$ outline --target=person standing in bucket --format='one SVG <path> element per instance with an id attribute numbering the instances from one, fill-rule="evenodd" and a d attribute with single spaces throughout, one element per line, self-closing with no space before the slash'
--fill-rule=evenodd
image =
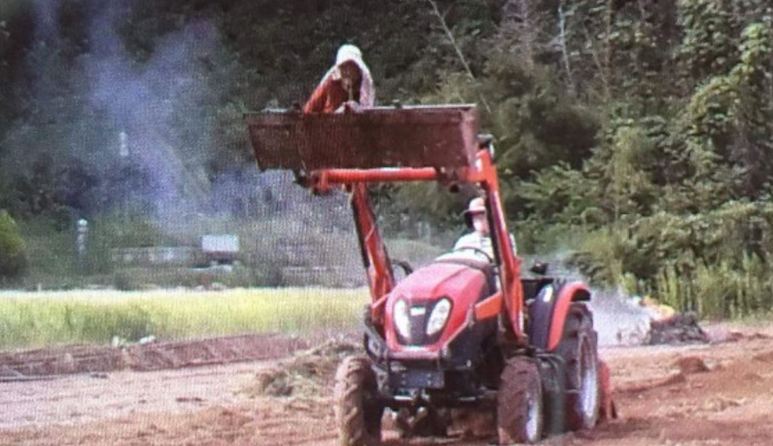
<path id="1" fill-rule="evenodd" d="M 359 48 L 350 44 L 344 44 L 338 49 L 335 64 L 323 77 L 303 109 L 303 113 L 334 113 L 347 111 L 357 111 L 363 108 L 369 108 L 375 106 L 375 94 L 373 81 L 370 71 L 362 58 L 362 54 Z"/>

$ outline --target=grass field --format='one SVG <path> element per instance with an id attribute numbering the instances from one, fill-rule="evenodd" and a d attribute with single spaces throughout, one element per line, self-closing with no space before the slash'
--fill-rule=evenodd
<path id="1" fill-rule="evenodd" d="M 42 292 L 38 293 L 12 292 L 0 292 L 0 349 L 9 349 L 85 343 L 94 344 L 109 344 L 115 335 L 131 342 L 152 334 L 161 340 L 170 340 L 254 332 L 275 332 L 300 333 L 323 329 L 356 328 L 369 295 L 365 289 L 283 288 L 260 288 L 209 292 L 164 290 L 141 292 L 95 291 Z"/>

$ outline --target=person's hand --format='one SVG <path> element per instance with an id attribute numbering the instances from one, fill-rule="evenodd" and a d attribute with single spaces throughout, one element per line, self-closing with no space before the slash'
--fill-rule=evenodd
<path id="1" fill-rule="evenodd" d="M 356 101 L 352 100 L 350 100 L 344 103 L 344 111 L 347 112 L 359 112 L 362 110 L 362 106 Z"/>

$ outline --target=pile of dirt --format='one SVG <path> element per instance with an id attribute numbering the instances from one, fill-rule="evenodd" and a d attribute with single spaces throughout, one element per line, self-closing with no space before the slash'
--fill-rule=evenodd
<path id="1" fill-rule="evenodd" d="M 308 346 L 308 342 L 298 337 L 274 334 L 275 335 L 247 335 L 215 338 L 186 342 L 175 342 L 140 345 L 134 345 L 124 349 L 124 358 L 127 366 L 133 370 L 143 371 L 228 363 L 251 360 L 272 359 L 281 357 L 289 353 Z"/>
<path id="2" fill-rule="evenodd" d="M 299 352 L 289 359 L 281 361 L 274 366 L 258 372 L 255 383 L 244 391 L 251 396 L 261 396 L 288 397 L 292 396 L 311 397 L 327 396 L 332 385 L 336 369 L 344 357 L 358 353 L 363 349 L 360 345 L 348 339 L 339 338 L 331 340 L 311 349 Z"/>
<path id="3" fill-rule="evenodd" d="M 678 368 L 682 374 L 687 375 L 698 373 L 703 373 L 708 372 L 711 370 L 701 357 L 691 356 L 684 356 L 686 357 L 681 357 L 673 364 Z"/>
<path id="4" fill-rule="evenodd" d="M 252 360 L 275 359 L 302 348 L 308 348 L 308 342 L 300 338 L 275 334 L 257 334 L 184 341 L 152 343 L 113 347 L 107 346 L 77 346 L 50 348 L 18 352 L 0 353 L 0 381 L 13 381 L 46 376 L 82 373 L 101 373 L 127 369 L 143 371 L 181 368 Z"/>
<path id="5" fill-rule="evenodd" d="M 709 337 L 698 323 L 698 319 L 695 313 L 688 312 L 688 313 L 677 314 L 671 317 L 661 320 L 652 321 L 650 325 L 649 340 L 649 345 L 668 344 L 707 343 L 710 341 Z"/>

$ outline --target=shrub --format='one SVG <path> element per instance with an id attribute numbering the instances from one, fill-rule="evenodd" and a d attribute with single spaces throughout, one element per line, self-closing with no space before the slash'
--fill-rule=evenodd
<path id="1" fill-rule="evenodd" d="M 0 210 L 0 279 L 5 279 L 18 277 L 25 271 L 27 264 L 27 260 L 25 244 L 19 232 L 17 225 L 10 215 L 6 211 Z"/>

